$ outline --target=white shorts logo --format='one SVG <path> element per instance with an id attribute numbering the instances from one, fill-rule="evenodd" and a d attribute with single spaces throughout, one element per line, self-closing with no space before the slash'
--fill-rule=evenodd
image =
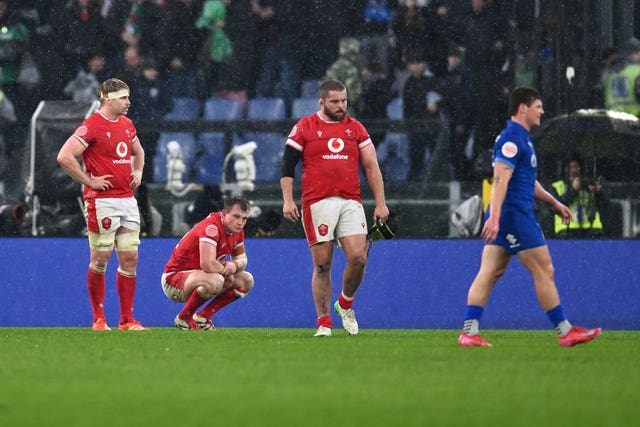
<path id="1" fill-rule="evenodd" d="M 516 156 L 518 152 L 518 148 L 516 144 L 512 142 L 507 142 L 502 146 L 501 151 L 501 153 L 507 158 L 512 158 Z"/>
<path id="2" fill-rule="evenodd" d="M 338 153 L 342 151 L 343 150 L 345 145 L 343 140 L 340 138 L 330 138 L 328 141 L 328 149 L 333 153 Z"/>

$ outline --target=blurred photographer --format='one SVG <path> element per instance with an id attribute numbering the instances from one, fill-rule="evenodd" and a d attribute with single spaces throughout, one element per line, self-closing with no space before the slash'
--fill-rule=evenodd
<path id="1" fill-rule="evenodd" d="M 561 217 L 555 214 L 555 238 L 596 238 L 603 237 L 606 232 L 603 226 L 608 200 L 602 189 L 604 181 L 602 177 L 592 178 L 586 178 L 581 173 L 582 165 L 579 159 L 571 158 L 563 164 L 563 178 L 552 184 L 552 194 L 562 203 L 569 207 L 573 213 L 573 217 L 568 225 L 563 224 Z"/>

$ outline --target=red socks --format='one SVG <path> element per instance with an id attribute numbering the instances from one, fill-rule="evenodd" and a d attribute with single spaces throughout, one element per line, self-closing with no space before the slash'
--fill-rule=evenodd
<path id="1" fill-rule="evenodd" d="M 202 297 L 196 288 L 191 294 L 189 298 L 182 309 L 178 315 L 182 320 L 187 321 L 190 319 L 198 308 L 207 301 L 207 298 Z"/>
<path id="2" fill-rule="evenodd" d="M 236 292 L 243 293 L 242 291 L 231 288 L 215 296 L 198 314 L 203 317 L 210 319 L 213 315 L 227 305 L 235 301 L 241 297 Z"/>
<path id="3" fill-rule="evenodd" d="M 317 326 L 320 327 L 332 328 L 332 321 L 331 316 L 327 314 L 318 318 L 317 322 Z"/>
<path id="4" fill-rule="evenodd" d="M 136 285 L 136 273 L 125 272 L 118 269 L 116 279 L 116 287 L 119 295 L 120 309 L 120 324 L 130 323 L 134 321 L 133 313 L 134 297 Z"/>
<path id="5" fill-rule="evenodd" d="M 340 307 L 346 310 L 350 309 L 353 305 L 354 299 L 353 297 L 349 299 L 341 292 L 341 293 L 338 300 L 339 302 Z"/>
<path id="6" fill-rule="evenodd" d="M 104 272 L 101 273 L 97 272 L 91 268 L 88 268 L 87 281 L 89 297 L 94 318 L 94 322 L 99 318 L 105 318 L 104 309 L 105 287 L 105 277 Z"/>

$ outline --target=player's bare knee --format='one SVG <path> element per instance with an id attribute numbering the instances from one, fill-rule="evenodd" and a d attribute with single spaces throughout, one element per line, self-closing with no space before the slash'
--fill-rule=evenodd
<path id="1" fill-rule="evenodd" d="M 366 266 L 367 262 L 367 257 L 366 253 L 365 253 L 350 257 L 348 260 L 348 262 L 352 267 L 357 268 L 363 268 Z"/>
<path id="2" fill-rule="evenodd" d="M 331 262 L 318 262 L 320 263 L 315 263 L 315 267 L 316 273 L 321 274 L 326 274 L 330 273 L 331 267 Z"/>
<path id="3" fill-rule="evenodd" d="M 253 289 L 254 283 L 254 278 L 252 274 L 248 272 L 244 271 L 241 276 L 240 275 L 237 279 L 239 283 L 238 289 L 244 293 L 245 294 L 249 292 Z"/>

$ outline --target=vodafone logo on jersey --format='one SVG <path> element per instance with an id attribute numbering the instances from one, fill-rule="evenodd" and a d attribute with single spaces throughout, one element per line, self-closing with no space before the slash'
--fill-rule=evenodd
<path id="1" fill-rule="evenodd" d="M 116 147 L 116 152 L 119 157 L 123 158 L 126 156 L 128 152 L 128 148 L 125 142 L 119 142 Z"/>
<path id="2" fill-rule="evenodd" d="M 344 141 L 340 138 L 329 138 L 327 145 L 329 151 L 334 154 L 326 154 L 322 156 L 323 159 L 328 160 L 346 160 L 350 157 L 345 154 L 338 154 L 344 150 L 345 145 Z"/>
<path id="3" fill-rule="evenodd" d="M 333 153 L 337 153 L 341 152 L 344 148 L 344 141 L 340 138 L 330 138 L 328 141 L 328 149 Z"/>
<path id="4" fill-rule="evenodd" d="M 126 143 L 124 142 L 119 142 L 116 146 L 116 154 L 121 158 L 116 160 L 112 160 L 113 165 L 114 164 L 128 164 L 132 161 L 126 158 L 128 154 L 128 147 Z"/>

